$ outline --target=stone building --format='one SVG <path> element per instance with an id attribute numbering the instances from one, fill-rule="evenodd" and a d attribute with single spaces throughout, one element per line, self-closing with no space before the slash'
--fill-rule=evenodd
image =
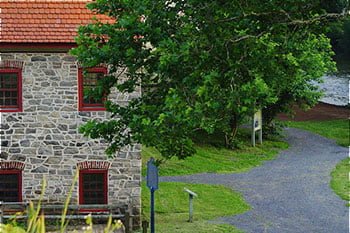
<path id="1" fill-rule="evenodd" d="M 0 151 L 0 201 L 13 202 L 39 199 L 42 187 L 42 180 L 45 176 L 47 184 L 44 196 L 44 202 L 63 203 L 77 172 L 79 178 L 72 195 L 72 203 L 89 204 L 109 204 L 114 203 L 131 204 L 139 214 L 140 208 L 140 192 L 141 168 L 140 145 L 134 145 L 117 154 L 114 159 L 108 159 L 104 151 L 107 145 L 101 140 L 93 140 L 83 137 L 79 132 L 79 126 L 90 119 L 105 119 L 108 115 L 103 106 L 103 100 L 88 99 L 82 90 L 95 85 L 97 79 L 101 78 L 108 72 L 107 68 L 99 67 L 89 69 L 84 75 L 75 58 L 68 53 L 69 49 L 75 46 L 74 37 L 78 26 L 89 23 L 94 14 L 85 8 L 86 0 L 22 0 L 18 1 L 2 0 L 0 4 L 0 113 L 1 120 L 0 131 L 1 146 Z M 114 92 L 109 98 L 122 104 L 140 93 L 127 96 Z M 101 15 L 102 20 L 109 20 Z"/>

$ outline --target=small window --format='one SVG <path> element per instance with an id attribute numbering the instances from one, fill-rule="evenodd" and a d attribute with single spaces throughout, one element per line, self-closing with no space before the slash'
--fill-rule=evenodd
<path id="1" fill-rule="evenodd" d="M 82 204 L 107 204 L 107 186 L 108 188 L 107 179 L 107 170 L 81 170 L 79 173 L 79 203 Z"/>
<path id="2" fill-rule="evenodd" d="M 0 171 L 0 201 L 7 202 L 21 202 L 22 200 L 21 189 L 22 191 L 22 175 L 20 170 L 3 170 L 5 171 Z"/>
<path id="3" fill-rule="evenodd" d="M 0 112 L 21 112 L 22 110 L 22 83 L 21 70 L 19 69 L 0 69 Z"/>
<path id="4" fill-rule="evenodd" d="M 79 91 L 79 111 L 101 111 L 105 110 L 104 103 L 106 99 L 104 95 L 101 99 L 97 99 L 92 97 L 87 96 L 87 91 L 93 89 L 97 86 L 98 80 L 102 79 L 106 74 L 108 69 L 101 67 L 97 68 L 92 68 L 88 69 L 84 74 L 83 69 L 79 69 L 78 81 Z"/>

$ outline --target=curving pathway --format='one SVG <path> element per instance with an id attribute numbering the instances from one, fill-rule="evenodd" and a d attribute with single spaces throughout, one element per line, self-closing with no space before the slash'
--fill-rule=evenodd
<path id="1" fill-rule="evenodd" d="M 205 173 L 186 176 L 168 177 L 161 177 L 161 182 L 182 182 L 206 184 L 219 184 L 224 185 L 242 193 L 247 202 L 252 206 L 252 210 L 240 215 L 223 217 L 213 221 L 215 222 L 232 224 L 248 233 L 349 233 L 348 225 L 349 217 L 348 208 L 345 201 L 341 200 L 330 188 L 330 174 L 338 162 L 348 156 L 348 148 L 340 147 L 333 141 L 306 131 L 291 128 L 286 130 L 287 135 L 286 139 L 290 145 L 289 149 L 282 151 L 277 159 L 268 162 L 245 173 L 235 174 L 209 174 Z"/>

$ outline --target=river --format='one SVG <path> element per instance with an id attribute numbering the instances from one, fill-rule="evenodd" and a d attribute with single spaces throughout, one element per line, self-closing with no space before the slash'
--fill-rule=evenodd
<path id="1" fill-rule="evenodd" d="M 349 101 L 350 79 L 350 72 L 349 74 L 329 75 L 324 76 L 323 78 L 324 82 L 320 84 L 319 83 L 320 89 L 324 92 L 324 96 L 319 100 L 322 102 L 339 106 L 344 106 L 349 105 Z"/>

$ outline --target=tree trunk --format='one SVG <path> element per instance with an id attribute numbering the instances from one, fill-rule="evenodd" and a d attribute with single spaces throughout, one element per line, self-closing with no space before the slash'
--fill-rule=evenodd
<path id="1" fill-rule="evenodd" d="M 233 142 L 238 130 L 238 115 L 234 113 L 230 120 L 230 133 L 225 135 L 225 143 L 226 147 L 231 149 L 235 146 L 233 146 Z"/>

